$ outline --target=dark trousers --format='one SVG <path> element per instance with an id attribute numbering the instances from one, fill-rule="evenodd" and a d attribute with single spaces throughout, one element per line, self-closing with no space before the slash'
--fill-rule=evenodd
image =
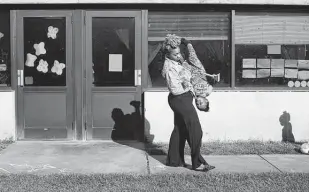
<path id="1" fill-rule="evenodd" d="M 174 129 L 171 135 L 166 165 L 171 166 L 180 166 L 184 164 L 184 154 L 185 142 L 187 141 L 191 149 L 192 170 L 198 167 L 202 164 L 208 164 L 201 155 L 200 150 L 202 139 L 202 134 L 203 134 L 197 113 L 192 103 L 193 97 L 190 92 L 186 92 L 186 93 L 176 96 L 169 94 L 168 98 L 168 102 L 170 106 L 174 113 Z"/>

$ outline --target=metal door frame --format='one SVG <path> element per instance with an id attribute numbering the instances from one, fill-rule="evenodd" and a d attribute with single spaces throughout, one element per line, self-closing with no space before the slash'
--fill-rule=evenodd
<path id="1" fill-rule="evenodd" d="M 67 140 L 71 140 L 75 138 L 75 134 L 73 134 L 75 126 L 74 103 L 74 85 L 73 76 L 74 72 L 73 57 L 73 25 L 73 10 L 60 10 L 62 11 L 54 10 L 15 10 L 11 12 L 11 16 L 14 20 L 11 23 L 11 29 L 12 38 L 11 36 L 12 50 L 12 66 L 14 65 L 13 69 L 15 74 L 13 75 L 15 88 L 16 107 L 16 137 L 18 141 L 24 139 L 24 101 L 23 103 L 24 95 L 23 97 L 24 90 L 31 89 L 36 91 L 41 90 L 63 91 L 65 89 L 67 93 L 66 95 L 67 123 Z M 23 18 L 26 17 L 66 17 L 66 68 L 66 86 L 61 88 L 57 87 L 43 87 L 39 88 L 33 87 L 29 88 L 25 88 L 17 85 L 17 70 L 24 69 L 24 37 Z"/>
<path id="2" fill-rule="evenodd" d="M 84 130 L 84 140 L 92 140 L 92 121 L 90 121 L 92 118 L 92 101 L 91 97 L 92 95 L 92 91 L 103 92 L 111 92 L 109 91 L 118 92 L 135 92 L 135 99 L 141 101 L 142 88 L 141 85 L 142 49 L 142 10 L 105 10 L 97 10 L 95 11 L 88 10 L 84 11 L 85 19 L 84 25 L 85 29 L 85 52 L 84 71 L 84 83 L 85 87 L 84 92 Z M 92 70 L 88 70 L 91 68 L 86 66 L 88 63 L 92 63 L 92 17 L 114 17 L 112 18 L 121 17 L 135 17 L 135 87 L 93 87 L 90 80 L 92 76 Z"/>

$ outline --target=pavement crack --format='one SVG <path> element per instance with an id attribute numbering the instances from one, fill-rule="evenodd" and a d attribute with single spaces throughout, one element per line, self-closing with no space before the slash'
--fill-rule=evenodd
<path id="1" fill-rule="evenodd" d="M 150 175 L 151 174 L 150 169 L 149 156 L 147 152 L 145 152 L 146 159 L 147 167 L 147 174 Z"/>
<path id="2" fill-rule="evenodd" d="M 259 154 L 257 155 L 268 163 L 275 168 L 280 172 L 283 173 L 283 171 L 282 171 L 276 166 L 263 157 Z"/>

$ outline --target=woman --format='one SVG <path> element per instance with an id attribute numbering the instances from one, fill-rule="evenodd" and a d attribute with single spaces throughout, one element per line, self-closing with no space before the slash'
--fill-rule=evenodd
<path id="1" fill-rule="evenodd" d="M 167 166 L 186 166 L 184 159 L 184 149 L 186 140 L 187 140 L 191 149 L 191 153 L 192 169 L 200 171 L 208 171 L 215 168 L 215 167 L 208 164 L 200 154 L 200 150 L 202 139 L 202 134 L 203 134 L 197 113 L 192 103 L 194 94 L 193 86 L 190 82 L 192 73 L 181 65 L 184 60 L 180 52 L 179 46 L 181 42 L 180 38 L 174 35 L 168 35 L 163 45 L 165 60 L 162 72 L 162 75 L 165 79 L 170 93 L 168 97 L 168 103 L 174 113 L 174 128 L 170 140 L 167 162 Z"/>

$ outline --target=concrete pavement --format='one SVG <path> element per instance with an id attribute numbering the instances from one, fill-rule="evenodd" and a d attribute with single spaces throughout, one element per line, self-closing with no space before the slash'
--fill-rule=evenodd
<path id="1" fill-rule="evenodd" d="M 105 174 L 114 173 L 137 174 L 178 173 L 192 173 L 191 169 L 176 167 L 178 168 L 164 166 L 166 156 L 162 155 L 150 155 L 146 152 L 144 144 L 133 142 L 120 143 L 95 141 L 79 142 L 70 141 L 66 142 L 60 141 L 19 141 L 12 144 L 4 150 L 0 151 L 0 174 L 20 173 L 39 174 L 61 173 L 65 174 L 70 173 L 84 174 L 99 173 Z M 248 155 L 220 156 L 210 155 L 204 156 L 207 162 L 217 167 L 210 172 L 222 172 L 226 173 L 230 172 L 243 173 L 280 172 L 300 172 L 309 173 L 309 155 L 300 155 Z M 186 163 L 191 163 L 190 156 L 185 156 Z"/>

